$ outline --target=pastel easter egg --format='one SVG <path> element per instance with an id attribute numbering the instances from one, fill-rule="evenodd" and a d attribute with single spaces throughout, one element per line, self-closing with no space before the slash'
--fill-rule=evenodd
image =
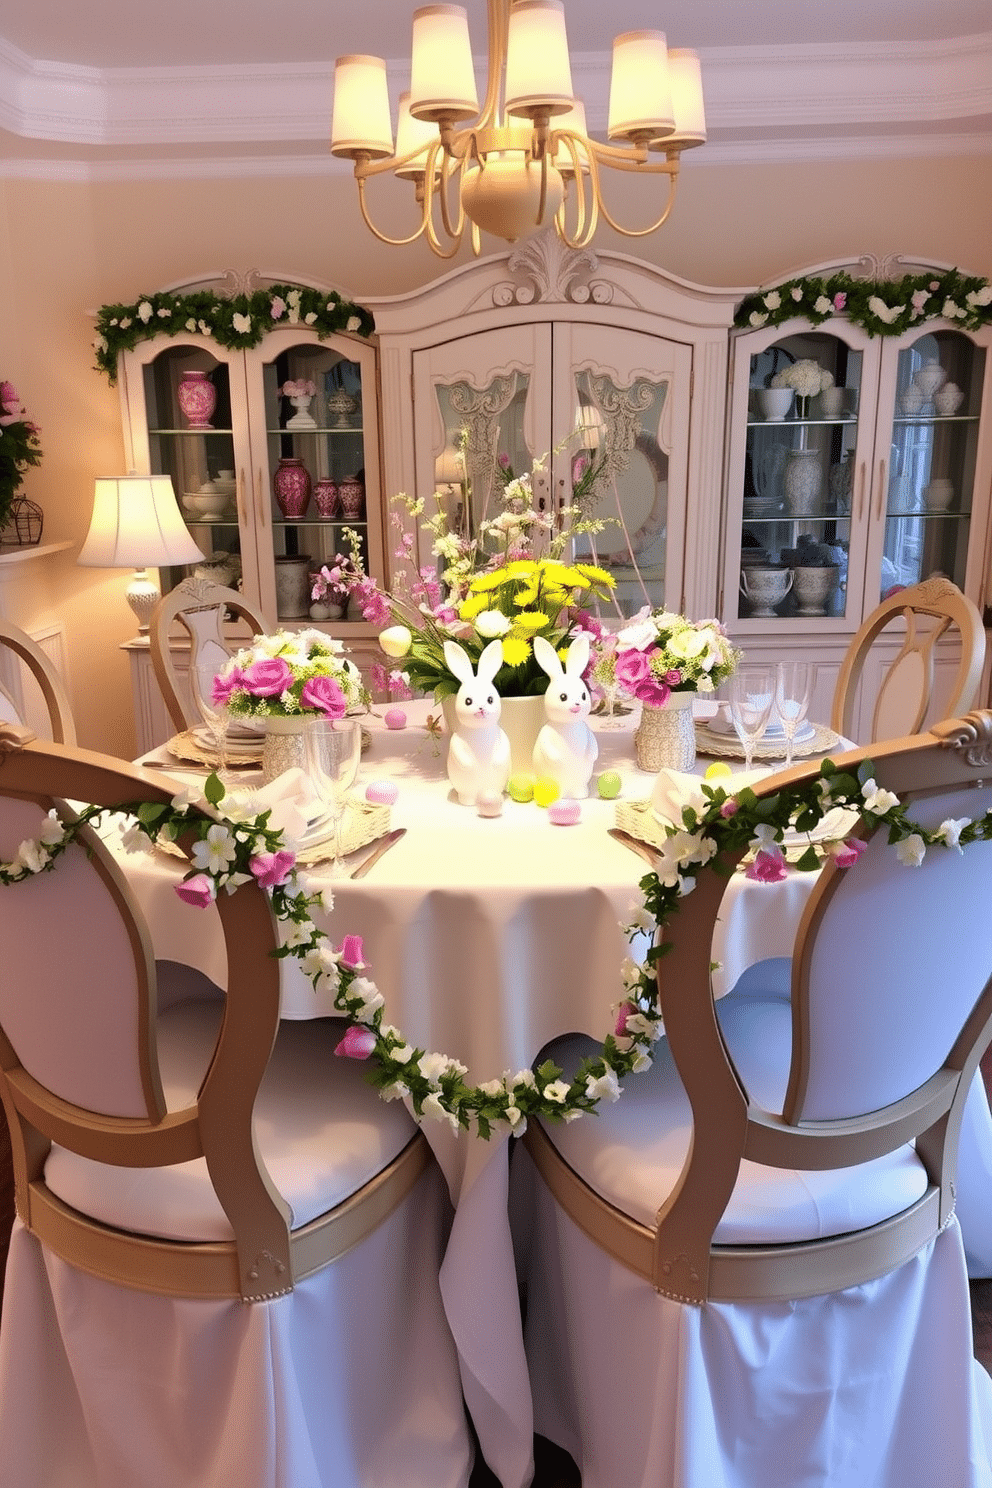
<path id="1" fill-rule="evenodd" d="M 548 817 L 551 824 L 564 826 L 573 825 L 579 822 L 581 818 L 581 806 L 579 801 L 571 798 L 562 798 L 552 802 L 548 809 Z"/>
<path id="2" fill-rule="evenodd" d="M 560 795 L 560 787 L 556 781 L 548 777 L 540 777 L 534 782 L 533 797 L 536 804 L 541 807 L 549 807 Z"/>
<path id="3" fill-rule="evenodd" d="M 512 775 L 508 784 L 508 792 L 513 800 L 520 803 L 530 802 L 534 797 L 534 780 L 532 776 L 520 773 Z"/>
<path id="4" fill-rule="evenodd" d="M 384 714 L 384 720 L 387 728 L 393 730 L 399 730 L 405 728 L 407 721 L 407 717 L 405 711 L 399 708 L 391 708 Z"/>
<path id="5" fill-rule="evenodd" d="M 482 792 L 476 800 L 476 809 L 479 817 L 490 818 L 498 817 L 502 814 L 503 806 L 503 798 L 501 793 L 493 792 Z"/>
<path id="6" fill-rule="evenodd" d="M 615 771 L 606 771 L 599 776 L 597 782 L 597 789 L 599 797 L 603 799 L 614 799 L 619 795 L 622 783 L 619 773 Z"/>
<path id="7" fill-rule="evenodd" d="M 365 797 L 370 803 L 384 805 L 391 805 L 396 801 L 398 794 L 398 787 L 394 781 L 382 779 L 370 782 L 367 786 L 365 792 Z"/>

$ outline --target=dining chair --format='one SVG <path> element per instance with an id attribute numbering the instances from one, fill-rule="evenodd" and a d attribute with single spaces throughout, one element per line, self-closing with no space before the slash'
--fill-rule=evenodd
<path id="1" fill-rule="evenodd" d="M 956 1147 L 964 1100 L 992 1030 L 992 842 L 928 848 L 919 867 L 903 866 L 882 818 L 853 867 L 823 866 L 798 931 L 790 969 L 774 962 L 764 994 L 713 1000 L 710 949 L 726 878 L 703 869 L 664 930 L 657 977 L 665 1031 L 649 1071 L 626 1078 L 619 1100 L 572 1124 L 531 1122 L 513 1168 L 529 1359 L 537 1431 L 573 1454 L 585 1488 L 650 1484 L 663 1488 L 865 1488 L 930 1488 L 937 1481 L 973 1488 L 992 1482 L 992 1381 L 973 1358 L 966 1265 L 954 1207 Z M 935 831 L 944 821 L 979 817 L 992 806 L 992 713 L 983 712 L 871 750 L 875 782 L 911 805 L 912 819 Z M 566 1036 L 541 1052 L 569 1073 L 594 1046 L 583 1036 Z M 815 780 L 817 764 L 774 775 L 753 788 L 760 803 L 787 781 Z M 838 755 L 838 768 L 854 769 L 870 752 Z"/>
<path id="2" fill-rule="evenodd" d="M 0 650 L 4 649 L 25 666 L 37 684 L 48 712 L 53 741 L 72 745 L 76 742 L 75 726 L 68 693 L 60 675 L 46 654 L 30 635 L 12 623 L 0 618 Z M 23 708 L 15 697 L 12 689 L 4 686 L 0 679 L 0 722 L 24 723 Z"/>
<path id="3" fill-rule="evenodd" d="M 168 711 L 177 729 L 182 732 L 201 724 L 201 714 L 189 692 L 195 688 L 195 667 L 198 661 L 211 663 L 216 659 L 218 667 L 226 663 L 233 649 L 224 627 L 230 615 L 244 622 L 252 636 L 265 633 L 270 629 L 260 612 L 239 592 L 208 579 L 194 576 L 186 579 L 162 597 L 153 611 L 149 623 L 149 640 L 154 671 Z M 177 624 L 188 633 L 190 644 L 188 673 L 184 677 L 177 667 L 170 641 Z"/>
<path id="4" fill-rule="evenodd" d="M 958 717 L 976 704 L 985 656 L 985 634 L 981 614 L 973 602 L 950 580 L 936 576 L 891 594 L 868 616 L 849 645 L 839 673 L 832 704 L 831 727 L 843 737 L 865 743 L 915 734 L 939 719 Z M 904 625 L 905 637 L 878 690 L 867 739 L 853 732 L 858 690 L 871 648 L 881 634 Z M 948 693 L 942 693 L 939 705 L 935 703 L 935 666 L 938 640 L 956 630 L 960 639 L 960 655 Z"/>
<path id="5" fill-rule="evenodd" d="M 159 963 L 119 862 L 92 826 L 48 870 L 0 888 L 0 1089 L 12 1136 L 17 1211 L 0 1322 L 0 1476 L 21 1488 L 169 1488 L 193 1483 L 229 1488 L 465 1487 L 472 1463 L 456 1354 L 443 1312 L 438 1275 L 451 1202 L 425 1139 L 401 1102 L 383 1103 L 356 1061 L 334 1055 L 343 1028 L 333 1019 L 281 1023 L 277 924 L 266 892 L 252 879 L 205 911 L 176 902 L 178 913 L 215 913 L 228 957 L 225 989 L 177 963 Z M 167 803 L 174 788 L 106 756 L 31 741 L 26 729 L 9 726 L 0 731 L 0 862 L 13 863 L 23 842 L 36 841 L 49 813 L 68 821 L 81 803 Z"/>

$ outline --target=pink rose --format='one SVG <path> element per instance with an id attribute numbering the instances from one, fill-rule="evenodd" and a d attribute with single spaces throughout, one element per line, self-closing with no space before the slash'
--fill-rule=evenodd
<path id="1" fill-rule="evenodd" d="M 625 1036 L 627 1020 L 636 1010 L 635 1005 L 629 1000 L 622 1003 L 619 1007 L 614 1029 L 614 1036 Z"/>
<path id="2" fill-rule="evenodd" d="M 19 399 L 14 385 L 7 380 L 0 382 L 0 403 L 6 405 L 11 404 L 16 406 L 19 405 Z"/>
<path id="3" fill-rule="evenodd" d="M 278 696 L 289 688 L 294 680 L 290 667 L 282 658 L 259 659 L 245 669 L 242 676 L 242 685 L 252 696 L 265 697 Z"/>
<path id="4" fill-rule="evenodd" d="M 342 689 L 334 679 L 326 676 L 316 676 L 308 680 L 303 687 L 300 701 L 303 708 L 311 708 L 320 712 L 332 719 L 342 718 L 347 710 L 347 703 Z"/>
<path id="5" fill-rule="evenodd" d="M 618 686 L 633 693 L 636 688 L 651 672 L 647 656 L 644 652 L 630 649 L 617 652 L 615 664 L 615 675 Z"/>
<path id="6" fill-rule="evenodd" d="M 287 850 L 279 850 L 273 853 L 260 853 L 249 861 L 249 869 L 262 888 L 271 888 L 284 884 L 296 862 L 295 854 Z"/>
<path id="7" fill-rule="evenodd" d="M 361 936 L 350 934 L 344 936 L 339 954 L 339 958 L 342 965 L 350 969 L 356 969 L 364 966 L 364 960 L 363 941 Z"/>
<path id="8" fill-rule="evenodd" d="M 214 704 L 226 705 L 235 691 L 240 690 L 244 687 L 244 675 L 240 667 L 234 666 L 229 673 L 214 675 L 211 691 L 211 699 Z"/>
<path id="9" fill-rule="evenodd" d="M 642 701 L 650 705 L 660 706 L 667 702 L 671 694 L 671 688 L 663 681 L 649 674 L 637 687 L 635 695 Z"/>
<path id="10" fill-rule="evenodd" d="M 846 292 L 840 291 L 833 296 L 833 304 L 834 310 L 838 312 L 843 311 L 846 305 L 847 296 Z"/>
<path id="11" fill-rule="evenodd" d="M 204 908 L 210 905 L 216 897 L 216 888 L 211 878 L 204 873 L 198 873 L 189 877 L 176 886 L 176 893 L 186 903 L 199 908 Z"/>
<path id="12" fill-rule="evenodd" d="M 777 849 L 761 849 L 757 853 L 753 862 L 745 870 L 745 877 L 759 882 L 772 883 L 780 881 L 787 876 L 787 870 L 783 854 Z"/>
<path id="13" fill-rule="evenodd" d="M 665 681 L 673 688 L 677 686 L 682 680 L 682 674 L 680 670 L 676 669 L 671 669 L 665 675 Z"/>
<path id="14" fill-rule="evenodd" d="M 279 296 L 275 296 L 271 303 L 270 315 L 273 320 L 277 320 L 286 312 L 286 302 Z"/>
<path id="15" fill-rule="evenodd" d="M 360 1027 L 352 1026 L 347 1031 L 335 1048 L 335 1055 L 361 1060 L 367 1059 L 374 1050 L 376 1042 L 376 1036 L 372 1029 L 364 1026 Z"/>
<path id="16" fill-rule="evenodd" d="M 857 838 L 850 838 L 830 848 L 832 857 L 839 868 L 845 869 L 854 865 L 868 845 L 864 840 Z"/>

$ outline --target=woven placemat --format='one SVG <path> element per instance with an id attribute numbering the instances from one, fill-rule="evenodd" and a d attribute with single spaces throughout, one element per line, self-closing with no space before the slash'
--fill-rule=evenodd
<path id="1" fill-rule="evenodd" d="M 340 835 L 340 854 L 345 857 L 385 835 L 390 830 L 391 806 L 371 803 L 359 798 L 348 798 Z M 332 836 L 303 848 L 297 853 L 297 862 L 307 866 L 332 859 L 334 855 L 334 841 Z"/>
<path id="2" fill-rule="evenodd" d="M 165 746 L 166 750 L 178 760 L 215 766 L 219 765 L 219 756 L 215 750 L 200 743 L 192 729 L 170 737 Z M 233 770 L 254 768 L 262 763 L 264 747 L 264 736 L 260 736 L 257 745 L 242 740 L 227 756 L 226 765 Z M 371 732 L 363 727 L 361 731 L 361 749 L 364 754 L 371 745 Z"/>
<path id="3" fill-rule="evenodd" d="M 745 759 L 745 751 L 736 734 L 727 734 L 710 730 L 705 723 L 697 721 L 695 729 L 697 750 L 700 754 L 717 758 Z M 813 736 L 801 742 L 795 742 L 792 750 L 794 759 L 826 754 L 842 743 L 841 737 L 827 726 L 813 723 Z M 752 755 L 754 760 L 785 760 L 785 745 L 783 740 L 777 739 L 773 741 L 758 740 Z"/>

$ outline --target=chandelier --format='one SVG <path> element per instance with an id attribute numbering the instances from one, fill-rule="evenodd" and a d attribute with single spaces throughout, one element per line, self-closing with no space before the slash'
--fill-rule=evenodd
<path id="1" fill-rule="evenodd" d="M 552 222 L 562 241 L 574 249 L 590 243 L 601 217 L 622 236 L 641 237 L 658 230 L 673 209 L 681 151 L 706 142 L 706 128 L 698 57 L 691 51 L 669 50 L 663 32 L 638 30 L 614 39 L 607 144 L 588 136 L 583 103 L 573 96 L 563 0 L 488 0 L 488 65 L 486 95 L 479 109 L 466 10 L 455 4 L 430 4 L 414 12 L 410 91 L 400 96 L 395 150 L 384 59 L 362 55 L 341 56 L 336 60 L 331 152 L 353 160 L 363 221 L 380 241 L 399 247 L 423 236 L 442 259 L 456 254 L 469 221 L 473 251 L 480 253 L 480 230 L 512 242 Z M 602 198 L 602 168 L 668 178 L 660 213 L 647 227 L 624 227 L 614 220 Z M 391 238 L 377 228 L 369 216 L 365 182 L 386 172 L 413 182 L 421 222 L 406 238 Z"/>

